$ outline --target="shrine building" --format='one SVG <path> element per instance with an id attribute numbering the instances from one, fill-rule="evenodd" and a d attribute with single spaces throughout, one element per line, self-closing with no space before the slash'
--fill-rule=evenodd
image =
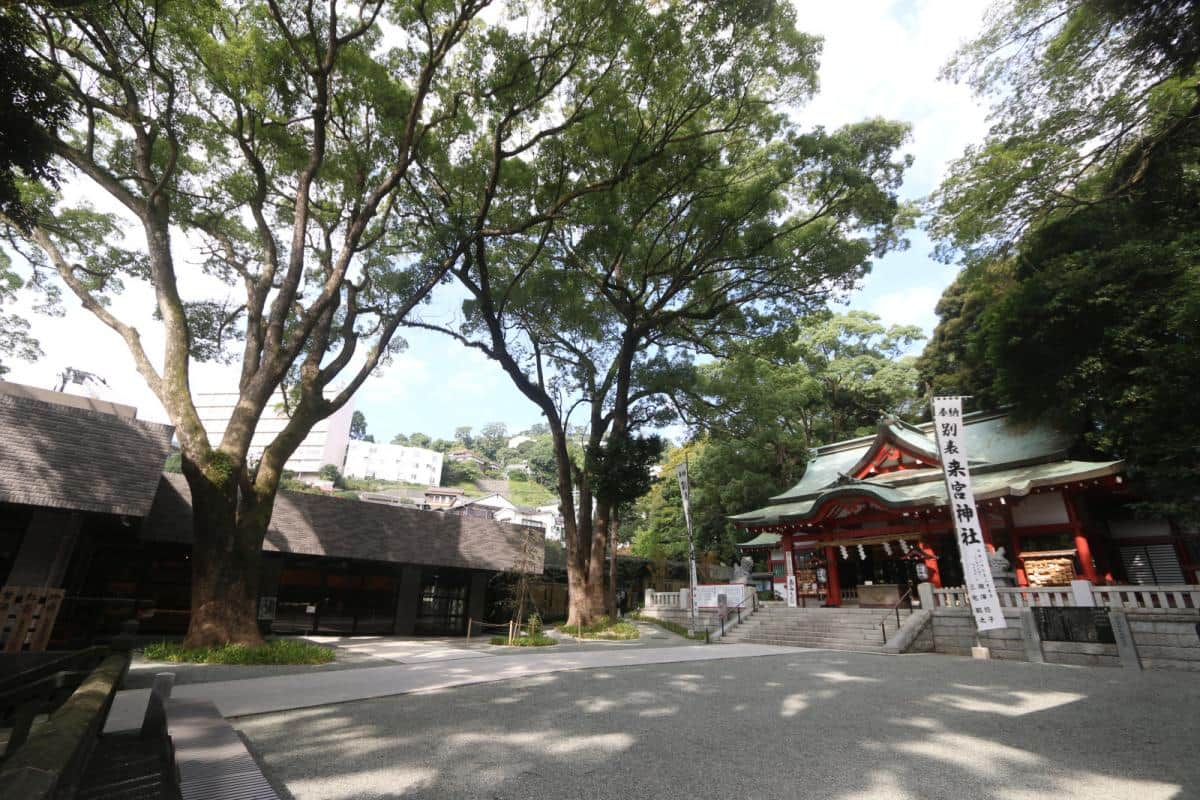
<path id="1" fill-rule="evenodd" d="M 788 574 L 794 575 L 798 605 L 888 606 L 925 579 L 940 587 L 962 585 L 962 573 L 932 424 L 912 425 L 895 418 L 884 418 L 874 434 L 817 448 L 800 482 L 761 508 L 731 517 L 737 527 L 758 534 L 738 548 L 769 569 L 776 596 L 786 597 Z M 1200 563 L 1200 535 L 1181 532 L 1167 522 L 1136 519 L 1121 509 L 1127 501 L 1121 461 L 1079 461 L 1068 456 L 1078 437 L 1045 423 L 1021 423 L 1002 412 L 978 412 L 964 416 L 967 449 L 983 537 L 989 550 L 1010 562 L 1009 580 L 1019 586 L 1056 586 L 1080 577 L 1098 584 L 1195 584 Z"/>

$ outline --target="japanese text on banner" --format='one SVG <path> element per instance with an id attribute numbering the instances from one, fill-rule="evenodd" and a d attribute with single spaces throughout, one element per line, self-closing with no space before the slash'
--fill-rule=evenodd
<path id="1" fill-rule="evenodd" d="M 965 587 L 978 630 L 988 630 L 1007 627 L 999 602 L 984 543 L 972 488 L 966 446 L 961 397 L 934 397 L 933 402 L 933 422 L 948 495 L 948 508 L 952 518 L 964 575 Z"/>

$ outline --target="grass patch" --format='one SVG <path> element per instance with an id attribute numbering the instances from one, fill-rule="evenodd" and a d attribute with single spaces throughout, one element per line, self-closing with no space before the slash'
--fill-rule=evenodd
<path id="1" fill-rule="evenodd" d="M 511 644 L 511 646 L 525 647 L 534 647 L 550 646 L 558 644 L 557 640 L 549 636 L 542 634 L 516 637 Z M 489 641 L 492 645 L 510 646 L 506 636 L 500 635 L 491 637 Z"/>
<path id="2" fill-rule="evenodd" d="M 657 618 L 634 613 L 629 615 L 633 619 L 654 624 L 666 630 L 688 639 L 699 641 L 703 641 L 707 643 L 709 639 L 707 631 L 692 634 L 687 627 L 673 622 Z"/>
<path id="3" fill-rule="evenodd" d="M 557 630 L 561 633 L 583 640 L 630 640 L 639 638 L 640 633 L 637 627 L 630 622 L 622 620 L 613 622 L 606 617 L 601 617 L 594 624 L 583 626 L 569 626 L 565 624 L 558 625 Z"/>
<path id="4" fill-rule="evenodd" d="M 508 478 L 508 491 L 509 499 L 516 505 L 520 506 L 535 507 L 555 502 L 557 496 L 541 485 L 535 482 L 514 478 Z"/>
<path id="5" fill-rule="evenodd" d="M 323 664 L 335 661 L 334 649 L 295 639 L 274 639 L 260 646 L 250 646 L 239 644 L 229 644 L 218 647 L 185 649 L 180 643 L 161 642 L 144 647 L 144 654 L 147 659 L 166 662 L 238 665 L 276 665 Z"/>

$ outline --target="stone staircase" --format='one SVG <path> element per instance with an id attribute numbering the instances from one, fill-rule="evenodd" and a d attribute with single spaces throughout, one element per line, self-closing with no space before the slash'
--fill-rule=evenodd
<path id="1" fill-rule="evenodd" d="M 879 622 L 884 621 L 887 637 L 892 638 L 898 631 L 895 614 L 885 609 L 834 608 L 789 608 L 784 604 L 766 603 L 752 616 L 727 634 L 721 642 L 728 643 L 748 643 L 880 653 L 885 652 L 885 644 Z M 907 620 L 908 611 L 902 608 L 900 617 L 901 626 Z"/>

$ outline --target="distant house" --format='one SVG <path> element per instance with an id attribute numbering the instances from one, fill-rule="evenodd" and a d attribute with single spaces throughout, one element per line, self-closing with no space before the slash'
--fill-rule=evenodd
<path id="1" fill-rule="evenodd" d="M 447 457 L 453 462 L 469 462 L 474 463 L 485 469 L 498 469 L 499 465 L 486 459 L 479 455 L 468 450 L 461 449 L 450 452 Z"/>
<path id="2" fill-rule="evenodd" d="M 507 447 L 510 449 L 516 449 L 522 444 L 534 441 L 533 437 L 523 434 L 519 434 L 507 440 Z"/>
<path id="3" fill-rule="evenodd" d="M 424 500 L 426 505 L 433 509 L 445 509 L 450 508 L 457 504 L 465 495 L 464 491 L 460 489 L 447 487 L 429 487 L 424 493 Z"/>

